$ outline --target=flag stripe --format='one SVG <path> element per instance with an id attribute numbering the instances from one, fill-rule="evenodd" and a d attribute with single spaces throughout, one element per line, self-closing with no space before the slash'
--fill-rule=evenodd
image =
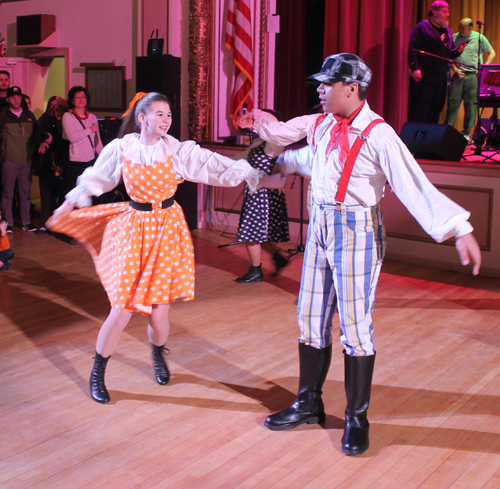
<path id="1" fill-rule="evenodd" d="M 229 0 L 225 41 L 226 47 L 233 51 L 234 71 L 234 80 L 231 101 L 231 116 L 234 122 L 243 104 L 246 103 L 249 111 L 253 109 L 252 91 L 253 89 L 253 44 L 252 33 L 250 0 Z"/>

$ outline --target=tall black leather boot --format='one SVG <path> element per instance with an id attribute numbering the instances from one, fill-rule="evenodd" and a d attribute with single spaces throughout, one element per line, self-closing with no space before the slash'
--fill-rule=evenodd
<path id="1" fill-rule="evenodd" d="M 306 423 L 310 424 L 321 423 L 325 422 L 325 415 L 323 402 L 321 398 L 323 385 L 327 375 L 331 360 L 332 346 L 324 349 L 318 349 L 299 342 L 299 354 L 300 368 L 299 391 L 296 399 L 290 407 L 278 413 L 268 416 L 264 424 L 268 428 L 272 430 L 286 430 L 294 428 L 302 424 Z"/>
<path id="2" fill-rule="evenodd" d="M 346 455 L 358 455 L 364 453 L 369 447 L 369 423 L 367 418 L 367 414 L 370 398 L 375 359 L 375 355 L 359 357 L 351 356 L 344 353 L 345 373 L 345 388 L 347 400 L 347 406 L 345 416 L 345 421 L 344 434 L 342 438 L 342 452 Z"/>
<path id="3" fill-rule="evenodd" d="M 104 358 L 96 352 L 94 365 L 91 374 L 89 382 L 91 397 L 97 402 L 102 403 L 106 403 L 110 401 L 110 397 L 108 392 L 105 386 L 104 379 L 105 370 L 110 357 Z"/>
<path id="4" fill-rule="evenodd" d="M 155 369 L 155 374 L 158 384 L 163 385 L 168 384 L 170 378 L 170 374 L 167 366 L 163 357 L 163 353 L 167 354 L 171 352 L 164 346 L 156 346 L 152 343 L 152 353 L 153 361 Z"/>
<path id="5" fill-rule="evenodd" d="M 236 282 L 239 283 L 261 282 L 264 280 L 263 273 L 261 267 L 261 265 L 260 265 L 256 267 L 250 266 L 248 271 L 245 275 L 241 277 L 236 279 Z"/>

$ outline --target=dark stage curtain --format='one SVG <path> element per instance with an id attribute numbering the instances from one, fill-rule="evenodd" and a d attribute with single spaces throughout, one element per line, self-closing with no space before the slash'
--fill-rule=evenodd
<path id="1" fill-rule="evenodd" d="M 370 65 L 374 74 L 368 93 L 368 101 L 372 109 L 384 117 L 398 133 L 407 117 L 409 76 L 407 58 L 407 52 L 410 33 L 416 23 L 426 18 L 428 9 L 433 0 L 326 0 L 324 56 L 342 52 L 351 52 L 360 56 Z M 484 33 L 497 53 L 494 63 L 500 63 L 500 51 L 498 27 L 500 23 L 500 0 L 448 0 L 450 7 L 450 30 L 457 33 L 459 20 L 464 17 L 482 20 L 486 22 Z M 457 127 L 461 122 L 462 115 L 460 112 Z M 444 122 L 445 107 L 441 118 Z"/>
<path id="2" fill-rule="evenodd" d="M 407 54 L 410 33 L 415 24 L 427 17 L 427 12 L 432 0 L 325 0 L 324 30 L 324 56 L 342 52 L 350 52 L 361 56 L 373 70 L 373 79 L 368 91 L 368 101 L 372 109 L 380 115 L 399 132 L 407 117 L 409 77 Z M 277 38 L 275 92 L 275 108 L 281 112 L 284 120 L 307 113 L 307 88 L 305 82 L 306 76 L 320 70 L 320 61 L 316 68 L 306 70 L 305 46 L 307 41 L 305 22 L 307 11 L 306 0 L 277 0 L 277 12 L 281 18 L 281 31 Z M 500 0 L 448 0 L 450 7 L 450 29 L 457 33 L 459 20 L 467 15 L 473 19 L 482 19 L 486 23 L 484 33 L 498 54 L 493 63 L 500 63 L 500 35 L 497 28 L 500 23 Z M 318 14 L 318 25 L 322 20 Z"/>
<path id="3" fill-rule="evenodd" d="M 365 60 L 373 71 L 373 78 L 368 90 L 367 100 L 371 108 L 380 115 L 398 132 L 406 120 L 408 97 L 409 76 L 407 58 L 407 51 L 410 33 L 412 28 L 413 0 L 326 0 L 325 17 L 325 36 L 324 51 L 325 57 L 330 54 L 345 52 L 356 54 Z"/>
<path id="4" fill-rule="evenodd" d="M 280 32 L 277 37 L 276 56 L 275 91 L 275 110 L 280 112 L 282 120 L 287 120 L 307 113 L 306 101 L 307 95 L 305 65 L 305 0 L 277 0 L 277 12 L 280 16 Z"/>

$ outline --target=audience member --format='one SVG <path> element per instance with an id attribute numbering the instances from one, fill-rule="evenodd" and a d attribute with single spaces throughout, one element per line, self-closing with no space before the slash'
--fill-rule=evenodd
<path id="1" fill-rule="evenodd" d="M 32 104 L 31 99 L 28 95 L 24 94 L 23 95 L 22 106 L 23 110 L 29 110 L 31 111 Z"/>
<path id="2" fill-rule="evenodd" d="M 39 128 L 37 140 L 40 157 L 37 172 L 39 179 L 41 206 L 41 212 L 42 224 L 36 234 L 41 235 L 48 233 L 45 224 L 56 208 L 64 201 L 65 191 L 65 182 L 63 178 L 64 167 L 67 159 L 68 146 L 62 136 L 62 117 L 69 109 L 67 101 L 57 96 L 52 96 L 48 101 L 46 110 L 39 120 Z"/>
<path id="3" fill-rule="evenodd" d="M 7 91 L 10 86 L 10 74 L 8 71 L 4 70 L 0 70 L 0 110 L 1 110 L 6 106 L 8 105 L 6 98 L 7 98 Z"/>
<path id="4" fill-rule="evenodd" d="M 33 137 L 38 127 L 35 117 L 32 112 L 21 107 L 23 96 L 20 87 L 14 86 L 7 89 L 7 99 L 8 105 L 0 113 L 0 128 L 1 150 L 0 159 L 2 163 L 2 204 L 8 224 L 7 232 L 13 232 L 12 228 L 14 224 L 13 211 L 12 206 L 16 181 L 18 185 L 22 226 L 24 230 L 31 232 L 37 231 L 31 222 L 30 209 L 31 205 L 30 196 L 32 159 L 34 152 L 35 145 Z"/>
<path id="5" fill-rule="evenodd" d="M 66 191 L 72 190 L 76 185 L 77 179 L 83 172 L 87 168 L 92 166 L 103 147 L 99 134 L 98 122 L 96 116 L 87 111 L 86 107 L 90 100 L 89 92 L 83 86 L 73 86 L 68 93 L 68 102 L 70 110 L 63 115 L 62 119 L 63 133 L 63 137 L 70 141 L 69 162 L 65 171 L 66 175 L 67 187 Z"/>

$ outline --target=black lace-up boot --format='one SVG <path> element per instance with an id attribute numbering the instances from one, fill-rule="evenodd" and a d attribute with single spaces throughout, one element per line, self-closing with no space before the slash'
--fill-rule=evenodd
<path id="1" fill-rule="evenodd" d="M 261 282 L 264 280 L 263 273 L 261 267 L 261 265 L 260 265 L 256 267 L 250 265 L 248 272 L 242 277 L 236 279 L 236 282 L 239 283 Z"/>
<path id="2" fill-rule="evenodd" d="M 327 375 L 331 360 L 332 346 L 324 349 L 317 349 L 299 342 L 300 377 L 299 382 L 299 391 L 296 399 L 290 407 L 278 413 L 268 416 L 264 424 L 267 428 L 278 431 L 291 429 L 305 423 L 312 424 L 325 422 L 325 415 L 323 402 L 321 398 L 323 385 Z"/>
<path id="3" fill-rule="evenodd" d="M 345 416 L 345 423 L 344 434 L 342 440 L 342 452 L 346 455 L 358 455 L 367 451 L 369 447 L 369 423 L 367 418 L 367 414 L 370 398 L 375 359 L 375 355 L 359 357 L 351 356 L 344 353 L 345 371 L 345 388 L 347 400 L 347 406 Z"/>
<path id="4" fill-rule="evenodd" d="M 161 385 L 167 385 L 170 379 L 170 374 L 167 366 L 164 359 L 164 354 L 168 354 L 171 352 L 164 346 L 156 346 L 152 344 L 152 353 L 153 361 L 155 369 L 155 373 L 157 382 Z"/>
<path id="5" fill-rule="evenodd" d="M 106 403 L 110 401 L 110 397 L 108 392 L 105 386 L 104 379 L 105 370 L 110 357 L 104 358 L 96 352 L 94 365 L 91 374 L 89 382 L 90 390 L 92 398 L 97 402 L 102 403 Z"/>

